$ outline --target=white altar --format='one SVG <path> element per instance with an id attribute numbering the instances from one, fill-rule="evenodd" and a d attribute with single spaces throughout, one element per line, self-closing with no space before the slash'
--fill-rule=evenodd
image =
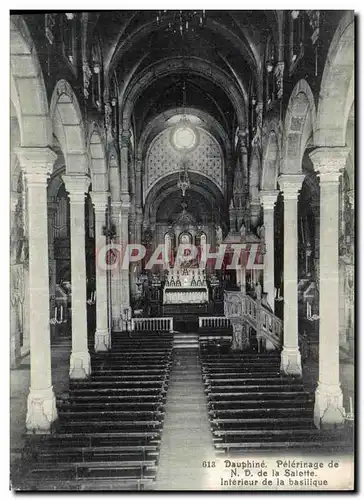
<path id="1" fill-rule="evenodd" d="M 163 292 L 163 304 L 200 304 L 208 302 L 208 289 L 206 279 L 205 270 L 196 268 L 173 268 L 169 270 L 165 283 L 165 286 Z"/>

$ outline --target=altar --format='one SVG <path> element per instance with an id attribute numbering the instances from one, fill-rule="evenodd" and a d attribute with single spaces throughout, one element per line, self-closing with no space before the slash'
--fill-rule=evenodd
<path id="1" fill-rule="evenodd" d="M 173 268 L 168 271 L 163 292 L 163 304 L 203 304 L 208 302 L 209 298 L 205 270 L 196 268 L 181 268 L 177 269 Z"/>

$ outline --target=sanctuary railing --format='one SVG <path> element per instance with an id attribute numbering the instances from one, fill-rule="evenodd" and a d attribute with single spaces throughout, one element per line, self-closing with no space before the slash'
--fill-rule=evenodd
<path id="1" fill-rule="evenodd" d="M 131 318 L 131 331 L 162 331 L 173 332 L 173 317 L 154 317 L 152 318 Z"/>
<path id="2" fill-rule="evenodd" d="M 230 319 L 224 316 L 209 316 L 207 317 L 199 317 L 199 328 L 221 328 L 225 329 L 231 327 L 231 324 Z"/>

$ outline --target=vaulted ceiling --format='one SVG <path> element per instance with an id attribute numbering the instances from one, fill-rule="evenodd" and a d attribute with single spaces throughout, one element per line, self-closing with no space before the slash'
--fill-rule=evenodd
<path id="1" fill-rule="evenodd" d="M 136 136 L 140 136 L 144 127 L 157 115 L 164 111 L 182 104 L 182 87 L 185 86 L 185 105 L 198 108 L 208 113 L 222 125 L 228 135 L 232 138 L 239 120 L 237 116 L 240 107 L 246 107 L 249 88 L 252 84 L 259 96 L 261 84 L 261 70 L 262 58 L 267 38 L 271 34 L 277 39 L 279 20 L 276 11 L 206 11 L 203 26 L 199 26 L 199 16 L 202 11 L 198 11 L 196 16 L 190 16 L 189 29 L 181 36 L 178 21 L 180 11 L 126 11 L 95 12 L 87 14 L 88 34 L 90 38 L 98 36 L 102 47 L 105 73 L 108 78 L 115 72 L 118 81 L 120 105 L 140 85 L 140 92 L 136 91 L 133 100 L 133 114 Z M 149 69 L 156 72 L 162 63 L 173 65 L 173 60 L 178 61 L 175 69 L 161 71 L 143 85 L 143 80 Z M 231 97 L 233 92 L 241 97 L 241 104 L 234 103 Z M 169 23 L 176 29 L 176 33 L 171 32 L 168 28 Z M 192 11 L 183 11 L 183 16 L 192 14 Z M 191 71 L 191 60 L 197 70 Z"/>

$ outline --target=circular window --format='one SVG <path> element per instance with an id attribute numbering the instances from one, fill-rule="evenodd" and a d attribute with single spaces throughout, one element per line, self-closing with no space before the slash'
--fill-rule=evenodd
<path id="1" fill-rule="evenodd" d="M 194 127 L 189 124 L 180 124 L 173 128 L 170 138 L 173 147 L 180 151 L 191 151 L 197 146 L 198 142 L 198 136 L 197 131 Z"/>
<path id="2" fill-rule="evenodd" d="M 185 149 L 189 149 L 193 147 L 195 143 L 196 139 L 196 138 L 195 134 L 191 128 L 184 127 L 182 128 L 178 128 L 175 132 L 173 137 L 176 147 Z"/>

